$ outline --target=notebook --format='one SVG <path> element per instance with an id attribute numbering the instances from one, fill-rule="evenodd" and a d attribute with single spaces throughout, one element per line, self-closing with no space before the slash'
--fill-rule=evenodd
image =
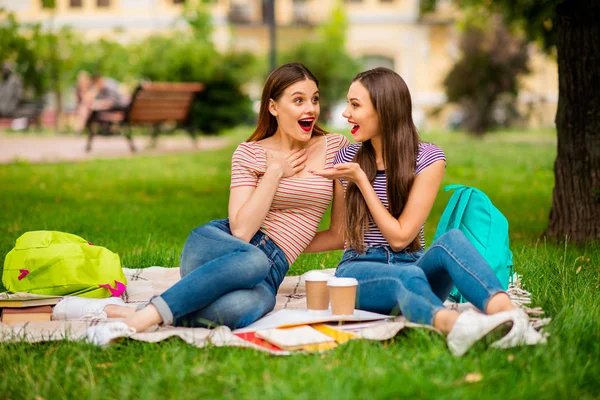
<path id="1" fill-rule="evenodd" d="M 325 348 L 336 345 L 335 339 L 309 326 L 301 326 L 297 327 L 284 329 L 269 329 L 256 331 L 256 336 L 261 338 L 273 344 L 282 349 L 289 350 L 295 350 L 306 349 L 307 346 L 312 347 Z"/>
<path id="2" fill-rule="evenodd" d="M 27 293 L 0 293 L 0 308 L 16 308 L 33 307 L 47 305 L 56 305 L 62 298 L 62 296 L 55 296 L 39 295 Z"/>

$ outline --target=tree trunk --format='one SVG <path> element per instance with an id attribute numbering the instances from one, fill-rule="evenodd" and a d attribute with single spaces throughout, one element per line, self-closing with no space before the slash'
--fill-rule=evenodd
<path id="1" fill-rule="evenodd" d="M 63 109 L 62 102 L 63 104 L 62 97 L 63 99 L 61 85 L 59 84 L 55 84 L 54 91 L 55 91 L 56 101 L 56 107 L 55 124 L 54 128 L 56 133 L 60 132 L 61 128 L 61 124 L 62 112 Z"/>
<path id="2" fill-rule="evenodd" d="M 600 2 L 596 0 L 572 0 L 561 3 L 557 8 L 557 46 L 559 81 L 559 91 L 558 108 L 555 120 L 558 134 L 557 156 L 554 167 L 555 181 L 547 235 L 556 239 L 580 242 L 600 239 L 600 23 Z"/>

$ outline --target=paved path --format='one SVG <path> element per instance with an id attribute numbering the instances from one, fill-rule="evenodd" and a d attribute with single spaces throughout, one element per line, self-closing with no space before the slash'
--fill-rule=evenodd
<path id="1" fill-rule="evenodd" d="M 149 138 L 145 137 L 135 137 L 134 142 L 138 150 L 138 153 L 131 153 L 126 139 L 120 136 L 106 137 L 99 136 L 94 138 L 92 150 L 89 154 L 85 150 L 87 136 L 59 135 L 48 136 L 32 134 L 0 134 L 0 164 L 4 164 L 22 160 L 34 163 L 69 161 L 82 161 L 92 159 L 134 157 L 138 155 L 166 154 L 171 153 L 187 153 L 221 148 L 228 144 L 227 139 L 216 137 L 198 137 L 196 149 L 190 138 L 185 136 L 177 137 L 161 136 L 158 140 L 157 147 L 153 149 L 148 148 Z"/>

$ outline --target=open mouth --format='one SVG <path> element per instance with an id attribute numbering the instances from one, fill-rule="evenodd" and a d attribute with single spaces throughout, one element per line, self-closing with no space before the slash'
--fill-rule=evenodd
<path id="1" fill-rule="evenodd" d="M 358 124 L 354 124 L 352 130 L 351 128 L 351 133 L 354 134 L 359 130 L 360 126 Z"/>
<path id="2" fill-rule="evenodd" d="M 302 119 L 304 120 L 299 120 L 298 122 L 301 128 L 302 129 L 307 132 L 311 130 L 314 122 L 314 119 Z"/>

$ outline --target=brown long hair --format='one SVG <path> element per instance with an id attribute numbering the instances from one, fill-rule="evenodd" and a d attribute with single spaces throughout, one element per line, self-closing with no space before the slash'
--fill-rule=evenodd
<path id="1" fill-rule="evenodd" d="M 414 180 L 415 166 L 420 139 L 412 118 L 412 104 L 408 87 L 402 78 L 392 70 L 382 67 L 359 73 L 352 82 L 360 82 L 368 91 L 379 120 L 379 128 L 382 140 L 383 160 L 385 166 L 387 182 L 386 188 L 390 212 L 395 218 L 399 217 L 405 205 Z M 365 251 L 364 236 L 372 219 L 365 201 L 356 184 L 349 182 L 347 187 L 346 198 L 346 242 L 359 253 Z M 375 150 L 370 140 L 366 140 L 360 147 L 354 158 L 354 162 L 358 163 L 365 172 L 371 183 L 375 180 L 377 170 Z M 421 249 L 420 241 L 418 235 L 408 247 L 414 251 Z"/>
<path id="2" fill-rule="evenodd" d="M 257 126 L 254 132 L 246 141 L 258 141 L 271 136 L 277 131 L 278 125 L 276 118 L 269 112 L 269 106 L 270 98 L 277 102 L 287 87 L 297 82 L 308 79 L 314 81 L 317 87 L 319 86 L 317 79 L 307 67 L 300 63 L 289 63 L 281 66 L 271 72 L 265 83 L 262 94 Z M 316 123 L 313 128 L 313 135 L 323 135 L 328 133 L 318 125 Z"/>

